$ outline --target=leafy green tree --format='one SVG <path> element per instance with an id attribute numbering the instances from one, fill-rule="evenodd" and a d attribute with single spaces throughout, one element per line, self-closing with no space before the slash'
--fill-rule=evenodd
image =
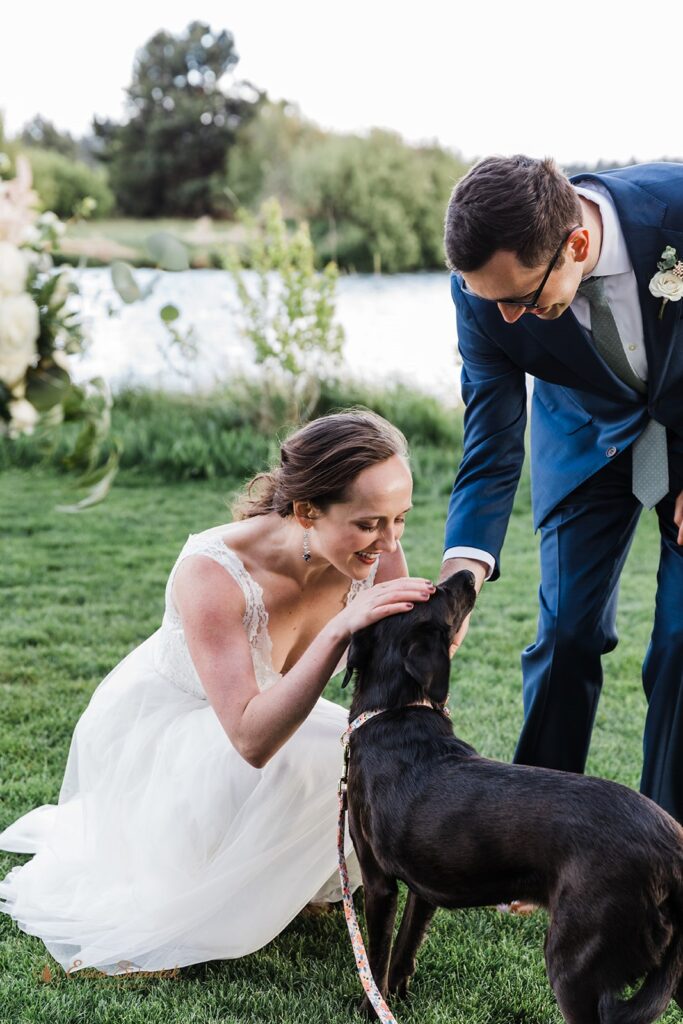
<path id="1" fill-rule="evenodd" d="M 326 134 L 318 126 L 302 117 L 297 106 L 286 101 L 274 102 L 264 98 L 255 117 L 251 119 L 240 129 L 235 147 L 229 151 L 227 163 L 227 183 L 238 207 L 255 208 L 268 197 L 276 196 L 284 206 L 291 206 L 292 185 L 292 161 L 294 153 L 324 139 Z"/>
<path id="2" fill-rule="evenodd" d="M 314 144 L 298 148 L 294 155 L 291 179 L 298 205 L 298 215 L 308 219 L 320 260 L 335 259 L 342 265 L 356 269 L 392 272 L 407 271 L 443 265 L 442 240 L 444 210 L 454 183 L 466 170 L 466 164 L 458 156 L 435 145 L 416 147 L 408 145 L 399 135 L 383 130 L 373 130 L 367 137 L 327 135 Z"/>
<path id="3" fill-rule="evenodd" d="M 65 157 L 77 160 L 81 156 L 78 141 L 68 132 L 61 132 L 51 121 L 38 114 L 23 126 L 19 139 L 23 147 L 38 147 L 42 149 L 54 151 Z"/>
<path id="4" fill-rule="evenodd" d="M 155 34 L 137 54 L 131 84 L 127 90 L 128 121 L 120 125 L 110 120 L 94 120 L 94 130 L 102 145 L 102 157 L 110 165 L 110 179 L 122 212 L 136 216 L 226 214 L 233 205 L 225 190 L 225 157 L 234 145 L 238 129 L 255 114 L 263 96 L 250 84 L 229 81 L 239 58 L 230 31 L 212 32 L 208 24 L 195 20 L 179 37 L 163 30 Z"/>

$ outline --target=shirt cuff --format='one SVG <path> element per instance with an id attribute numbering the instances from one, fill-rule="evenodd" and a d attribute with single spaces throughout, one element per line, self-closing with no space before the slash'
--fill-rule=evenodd
<path id="1" fill-rule="evenodd" d="M 453 558 L 468 558 L 485 563 L 489 567 L 485 580 L 490 579 L 495 567 L 495 558 L 489 553 L 480 549 L 463 546 L 457 546 L 447 549 L 444 553 L 442 561 Z"/>

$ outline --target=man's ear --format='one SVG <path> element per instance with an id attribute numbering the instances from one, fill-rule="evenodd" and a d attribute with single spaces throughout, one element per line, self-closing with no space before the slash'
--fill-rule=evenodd
<path id="1" fill-rule="evenodd" d="M 589 229 L 584 226 L 572 233 L 569 244 L 575 264 L 585 262 L 589 254 L 590 246 L 590 234 Z"/>
<path id="2" fill-rule="evenodd" d="M 409 642 L 404 652 L 404 664 L 407 672 L 422 688 L 427 697 L 437 703 L 442 704 L 447 700 L 450 678 L 450 662 L 448 650 L 448 643 L 445 633 L 440 630 L 423 633 Z"/>
<path id="3" fill-rule="evenodd" d="M 365 630 L 360 630 L 353 634 L 347 653 L 347 658 L 346 669 L 341 686 L 345 688 L 351 679 L 354 671 L 359 670 L 363 667 L 367 658 L 368 650 L 368 638 Z"/>

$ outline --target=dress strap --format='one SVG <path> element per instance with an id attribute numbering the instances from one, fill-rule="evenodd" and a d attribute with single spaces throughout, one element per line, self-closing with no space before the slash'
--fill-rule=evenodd
<path id="1" fill-rule="evenodd" d="M 224 543 L 221 536 L 208 531 L 200 534 L 191 534 L 179 555 L 168 580 L 166 595 L 167 611 L 173 611 L 177 617 L 177 611 L 172 600 L 172 587 L 176 572 L 181 562 L 187 557 L 194 555 L 203 555 L 219 563 L 239 584 L 245 600 L 245 612 L 243 620 L 250 644 L 254 645 L 260 636 L 267 636 L 267 624 L 268 616 L 265 608 L 261 586 L 247 571 L 239 556 Z"/>

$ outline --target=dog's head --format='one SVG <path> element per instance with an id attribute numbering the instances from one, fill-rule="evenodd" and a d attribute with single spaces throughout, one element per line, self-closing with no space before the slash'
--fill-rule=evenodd
<path id="1" fill-rule="evenodd" d="M 390 707 L 425 698 L 437 704 L 444 704 L 448 695 L 450 669 L 449 648 L 463 621 L 472 609 L 476 596 L 473 573 L 463 570 L 444 580 L 427 602 L 418 602 L 409 612 L 392 615 L 354 634 L 349 650 L 345 677 L 342 685 L 346 686 L 353 673 L 357 672 L 353 711 L 357 713 L 370 707 Z"/>

